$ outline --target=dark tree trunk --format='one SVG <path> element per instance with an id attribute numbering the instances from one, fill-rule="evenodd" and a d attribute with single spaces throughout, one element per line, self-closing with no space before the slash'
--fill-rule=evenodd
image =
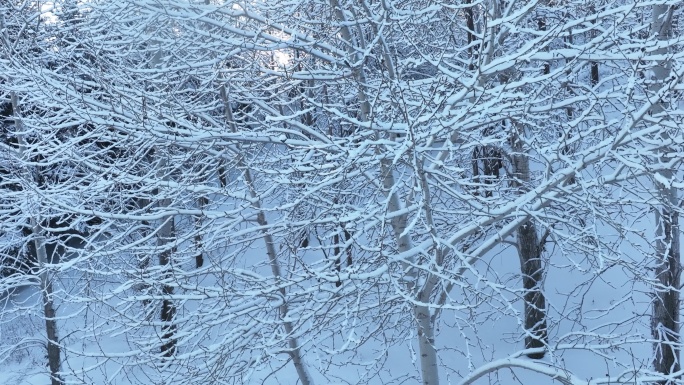
<path id="1" fill-rule="evenodd" d="M 678 214 L 673 210 L 666 208 L 661 210 L 658 216 L 659 235 L 661 239 L 656 247 L 659 253 L 659 259 L 655 272 L 658 285 L 655 291 L 653 307 L 652 326 L 653 337 L 658 343 L 655 349 L 654 368 L 658 373 L 668 374 L 679 371 L 681 366 L 679 362 L 679 334 L 680 330 L 679 319 L 680 293 L 679 295 L 681 269 L 680 262 Z M 663 385 L 669 381 L 662 381 Z"/>
<path id="2" fill-rule="evenodd" d="M 545 298 L 541 288 L 541 284 L 543 280 L 543 268 L 541 258 L 541 252 L 540 243 L 534 223 L 531 221 L 527 221 L 517 229 L 518 246 L 523 284 L 524 292 L 524 325 L 526 334 L 525 339 L 525 348 L 544 348 L 548 342 L 547 331 Z M 528 357 L 535 359 L 540 359 L 544 357 L 544 352 L 528 354 Z"/>
<path id="3" fill-rule="evenodd" d="M 542 285 L 544 272 L 541 257 L 542 246 L 533 220 L 529 219 L 522 224 L 517 230 L 517 245 L 520 261 L 524 292 L 524 311 L 525 345 L 526 349 L 537 348 L 544 348 L 548 343 L 545 297 L 542 290 Z M 530 175 L 529 159 L 524 151 L 524 147 L 520 137 L 523 128 L 513 126 L 515 131 L 512 137 L 512 146 L 514 153 L 512 160 L 513 176 L 512 187 L 518 188 L 521 194 L 529 189 Z M 530 359 L 541 359 L 546 354 L 543 352 L 527 354 Z"/>
<path id="4" fill-rule="evenodd" d="M 165 299 L 162 304 L 161 320 L 164 323 L 162 327 L 162 340 L 161 353 L 166 357 L 172 357 L 176 351 L 176 340 L 175 338 L 176 326 L 173 322 L 176 314 L 176 310 L 175 306 L 171 300 Z M 165 295 L 173 295 L 173 290 L 170 286 L 165 286 L 163 290 Z"/>
<path id="5" fill-rule="evenodd" d="M 351 238 L 351 234 L 345 227 L 342 223 L 341 229 L 344 234 L 344 240 L 345 244 L 343 250 L 340 246 L 342 240 L 339 231 L 334 235 L 333 240 L 334 245 L 333 251 L 335 255 L 335 269 L 339 274 L 342 269 L 342 258 L 345 253 L 346 255 L 346 261 L 347 267 L 351 266 L 353 261 L 352 254 L 352 248 L 347 244 Z M 340 287 L 342 283 L 339 279 L 336 283 L 336 287 Z"/>
<path id="6" fill-rule="evenodd" d="M 465 9 L 466 26 L 468 30 L 467 35 L 468 43 L 469 47 L 468 50 L 470 58 L 469 70 L 471 71 L 475 68 L 475 64 L 478 59 L 479 44 L 471 45 L 474 42 L 475 38 L 474 34 L 475 30 L 474 23 L 474 13 L 473 8 L 474 7 L 470 6 Z M 464 0 L 464 4 L 471 5 L 472 0 Z"/>
<path id="7" fill-rule="evenodd" d="M 500 176 L 500 170 L 503 166 L 503 155 L 500 149 L 491 145 L 476 146 L 473 150 L 472 157 L 473 180 L 477 185 L 474 195 L 479 196 L 480 194 L 479 190 L 482 189 L 484 190 L 483 196 L 488 198 L 493 196 L 493 190 L 492 186 Z M 482 136 L 485 138 L 491 134 L 491 128 L 487 128 L 483 130 Z"/>
<path id="8" fill-rule="evenodd" d="M 60 349 L 57 333 L 56 319 L 55 321 L 56 314 L 53 303 L 48 294 L 52 292 L 52 285 L 48 282 L 43 294 L 43 302 L 47 336 L 47 351 L 48 363 L 51 375 L 51 385 L 63 385 L 63 382 L 59 374 L 61 364 Z"/>
<path id="9" fill-rule="evenodd" d="M 196 233 L 194 237 L 196 253 L 195 260 L 196 264 L 196 268 L 202 267 L 204 263 L 204 257 L 202 248 L 203 246 L 201 230 L 202 226 L 202 216 L 198 215 L 195 219 L 195 229 Z M 208 203 L 208 199 L 205 197 L 200 197 L 198 200 L 198 205 L 200 210 L 203 210 Z"/>
<path id="10" fill-rule="evenodd" d="M 594 86 L 598 84 L 600 79 L 599 78 L 599 63 L 594 61 L 590 62 L 590 67 L 591 85 Z"/>
<path id="11" fill-rule="evenodd" d="M 679 335 L 680 329 L 679 321 L 680 297 L 680 274 L 681 270 L 680 249 L 680 230 L 678 222 L 678 212 L 680 203 L 677 189 L 673 186 L 664 184 L 656 179 L 655 184 L 659 206 L 656 210 L 656 236 L 655 243 L 656 257 L 654 298 L 651 325 L 652 332 L 655 342 L 654 370 L 667 376 L 679 371 L 681 367 L 679 359 L 681 339 Z M 651 33 L 657 36 L 661 42 L 673 38 L 673 27 L 676 23 L 676 5 L 657 4 L 652 6 L 652 18 Z M 652 67 L 654 81 L 649 87 L 651 92 L 659 92 L 671 76 L 672 62 L 663 58 Z M 658 119 L 670 120 L 668 111 L 671 107 L 667 100 L 660 100 L 651 107 L 650 114 Z M 658 161 L 662 164 L 667 164 L 672 161 L 674 148 L 664 147 L 660 152 Z M 676 180 L 676 174 L 671 168 L 657 171 L 664 180 Z M 659 135 L 663 144 L 673 140 L 673 135 L 663 126 Z M 664 58 L 669 57 L 670 51 L 665 47 L 656 49 L 653 53 Z M 679 377 L 663 380 L 660 384 L 673 384 Z"/>
<path id="12" fill-rule="evenodd" d="M 352 249 L 351 245 L 350 245 L 346 247 L 347 257 L 347 267 L 352 266 L 353 261 L 352 254 Z M 351 239 L 351 234 L 343 225 L 345 236 L 345 241 L 348 243 Z"/>
<path id="13" fill-rule="evenodd" d="M 338 274 L 338 279 L 336 282 L 336 287 L 340 287 L 342 284 L 341 280 L 339 278 L 339 274 L 341 271 L 342 266 L 341 257 L 342 251 L 341 253 L 340 242 L 340 238 L 339 233 L 335 233 L 333 237 L 333 242 L 335 246 L 334 245 L 333 251 L 335 255 L 335 269 Z"/>
<path id="14" fill-rule="evenodd" d="M 224 188 L 227 186 L 227 172 L 225 166 L 223 166 L 224 162 L 225 161 L 221 160 L 221 165 L 218 170 L 218 174 L 219 182 L 221 187 Z"/>
<path id="15" fill-rule="evenodd" d="M 174 323 L 176 312 L 176 307 L 170 297 L 175 293 L 173 287 L 167 284 L 163 284 L 162 291 L 164 299 L 162 302 L 161 314 L 162 328 L 162 340 L 161 353 L 166 357 L 170 357 L 174 355 L 176 351 L 176 340 L 175 336 L 176 326 Z M 159 255 L 159 264 L 165 272 L 161 278 L 165 281 L 172 277 L 171 276 L 172 263 L 171 258 L 174 250 L 167 245 L 175 239 L 175 229 L 173 217 L 166 219 L 159 230 L 158 244 L 161 248 L 161 252 Z"/>

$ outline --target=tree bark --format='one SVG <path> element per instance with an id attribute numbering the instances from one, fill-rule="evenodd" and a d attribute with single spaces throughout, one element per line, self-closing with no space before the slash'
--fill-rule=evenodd
<path id="1" fill-rule="evenodd" d="M 591 84 L 593 86 L 597 85 L 599 82 L 599 63 L 595 61 L 591 61 L 593 62 L 590 62 Z"/>
<path id="2" fill-rule="evenodd" d="M 679 371 L 681 366 L 679 362 L 680 351 L 679 342 L 680 275 L 681 271 L 680 246 L 678 218 L 678 194 L 676 189 L 665 182 L 673 179 L 674 173 L 671 169 L 658 172 L 661 178 L 654 178 L 660 206 L 656 210 L 656 260 L 655 273 L 656 283 L 654 294 L 651 329 L 654 340 L 654 370 L 666 376 Z M 674 6 L 654 5 L 652 9 L 652 17 L 651 34 L 657 36 L 659 41 L 671 39 L 674 11 Z M 651 92 L 659 92 L 670 75 L 671 63 L 665 58 L 653 67 L 654 81 L 650 88 Z M 650 113 L 655 119 L 661 116 L 666 119 L 667 102 L 659 99 L 652 107 Z M 662 149 L 658 161 L 662 164 L 666 164 L 671 160 L 668 154 L 675 150 L 667 148 Z M 672 138 L 664 127 L 659 133 L 665 143 Z M 656 50 L 654 54 L 666 57 L 668 49 L 664 47 Z M 660 381 L 661 384 L 673 383 L 675 379 Z"/>
<path id="3" fill-rule="evenodd" d="M 176 308 L 171 298 L 174 292 L 173 286 L 165 283 L 162 286 L 162 291 L 163 297 L 161 310 L 162 332 L 162 341 L 161 352 L 164 357 L 171 357 L 175 354 L 177 341 L 175 337 L 176 327 L 174 321 L 176 313 Z M 172 266 L 171 260 L 173 252 L 173 248 L 168 247 L 170 243 L 174 242 L 175 234 L 175 228 L 173 216 L 163 220 L 163 221 L 158 231 L 157 244 L 160 249 L 159 260 L 159 264 L 162 268 L 162 281 L 168 281 L 172 276 L 171 272 Z M 160 207 L 167 207 L 169 202 L 165 199 L 160 202 Z"/>
<path id="4" fill-rule="evenodd" d="M 196 233 L 194 237 L 196 251 L 195 262 L 196 268 L 202 267 L 204 263 L 204 256 L 202 248 L 203 246 L 201 230 L 202 226 L 202 215 L 195 216 L 195 229 Z M 208 203 L 208 199 L 205 197 L 199 197 L 198 200 L 198 208 L 202 211 Z"/>
<path id="5" fill-rule="evenodd" d="M 468 31 L 467 34 L 468 49 L 469 57 L 470 61 L 468 67 L 470 71 L 474 70 L 476 64 L 478 60 L 478 55 L 480 47 L 479 43 L 473 46 L 472 44 L 475 40 L 474 12 L 472 4 L 472 0 L 464 0 L 464 5 L 470 5 L 465 10 L 466 26 Z"/>
<path id="6" fill-rule="evenodd" d="M 160 319 L 162 324 L 161 329 L 162 334 L 161 339 L 162 344 L 160 350 L 161 354 L 166 358 L 174 356 L 176 352 L 177 341 L 175 337 L 177 327 L 174 322 L 177 310 L 172 299 L 174 292 L 174 288 L 168 282 L 173 278 L 173 255 L 177 249 L 173 245 L 176 240 L 175 221 L 173 215 L 158 220 L 156 225 L 157 247 L 159 251 L 158 262 L 161 269 L 160 278 L 161 282 L 162 299 Z M 154 190 L 154 194 L 158 199 L 156 206 L 161 209 L 171 206 L 171 199 L 162 196 L 163 192 L 158 188 Z M 157 174 L 160 180 L 168 180 L 165 170 L 167 163 L 166 159 L 162 158 L 157 166 L 158 167 Z M 166 154 L 158 154 L 163 158 Z"/>
<path id="7" fill-rule="evenodd" d="M 46 328 L 47 340 L 47 351 L 48 365 L 50 369 L 51 385 L 61 385 L 64 383 L 60 376 L 61 364 L 61 351 L 58 340 L 56 318 L 56 313 L 53 301 L 53 291 L 51 277 L 45 265 L 47 262 L 47 254 L 45 246 L 45 239 L 42 235 L 42 230 L 36 220 L 32 220 L 33 224 L 33 235 L 36 237 L 34 243 L 37 253 L 40 272 L 40 283 Z"/>
<path id="8" fill-rule="evenodd" d="M 657 234 L 656 249 L 658 261 L 655 270 L 657 285 L 655 290 L 651 328 L 654 339 L 658 341 L 655 345 L 654 370 L 666 375 L 679 371 L 681 366 L 679 362 L 680 349 L 677 345 L 680 340 L 679 314 L 680 298 L 679 292 L 681 267 L 680 262 L 678 213 L 671 207 L 664 206 L 656 212 Z M 670 191 L 670 197 L 676 197 L 675 191 Z M 661 381 L 662 384 L 671 383 L 670 381 Z"/>
<path id="9" fill-rule="evenodd" d="M 517 229 L 517 241 L 520 260 L 524 292 L 524 325 L 526 334 L 525 339 L 525 348 L 544 348 L 548 342 L 545 298 L 540 286 L 543 279 L 543 270 L 540 252 L 539 238 L 533 221 L 529 220 Z M 544 352 L 527 354 L 529 358 L 540 359 L 544 357 Z"/>
<path id="10" fill-rule="evenodd" d="M 439 373 L 438 368 L 437 353 L 435 345 L 435 341 L 433 317 L 432 318 L 429 306 L 417 305 L 414 308 L 414 315 L 418 324 L 417 331 L 418 335 L 422 385 L 439 385 Z M 422 303 L 428 303 L 430 294 L 434 285 L 428 285 L 429 290 L 423 290 L 418 297 L 418 301 Z"/>
<path id="11" fill-rule="evenodd" d="M 517 228 L 517 247 L 520 261 L 524 292 L 523 296 L 524 304 L 525 349 L 542 348 L 548 344 L 545 298 L 541 287 L 543 279 L 543 267 L 541 259 L 541 247 L 539 237 L 533 220 L 528 220 Z M 513 186 L 524 191 L 530 180 L 529 160 L 517 132 L 513 138 L 513 170 L 515 179 Z M 540 359 L 544 357 L 544 352 L 527 354 L 529 358 Z"/>

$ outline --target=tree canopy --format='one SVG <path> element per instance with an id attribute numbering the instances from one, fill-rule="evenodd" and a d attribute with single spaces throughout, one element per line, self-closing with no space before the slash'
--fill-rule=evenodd
<path id="1" fill-rule="evenodd" d="M 47 343 L 52 385 L 71 383 L 158 384 L 299 383 L 304 384 L 494 383 L 545 378 L 568 384 L 679 382 L 680 201 L 683 115 L 684 38 L 679 1 L 537 0 L 361 0 L 229 1 L 217 0 L 59 0 L 44 4 L 17 0 L 1 4 L 0 94 L 4 100 L 0 166 L 0 223 L 1 287 L 7 291 L 9 305 L 0 314 L 0 332 L 22 319 Z M 0 344 L 6 361 L 34 341 L 10 339 Z M 18 301 L 12 291 L 28 292 L 34 286 L 37 300 Z"/>

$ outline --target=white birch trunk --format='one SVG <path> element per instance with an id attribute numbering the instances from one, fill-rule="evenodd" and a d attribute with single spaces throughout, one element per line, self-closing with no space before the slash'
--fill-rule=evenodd
<path id="1" fill-rule="evenodd" d="M 250 197 L 253 201 L 252 207 L 257 210 L 257 223 L 263 228 L 262 232 L 266 247 L 267 255 L 272 273 L 277 282 L 282 278 L 282 274 L 275 247 L 275 242 L 272 236 L 266 228 L 268 224 L 257 193 L 254 189 L 254 181 L 250 170 L 241 159 L 237 163 L 239 167 L 244 169 L 244 177 L 245 183 L 249 190 Z M 284 331 L 287 335 L 288 353 L 292 361 L 302 385 L 312 385 L 313 383 L 303 358 L 298 340 L 294 335 L 294 327 L 290 321 L 285 321 L 289 312 L 289 307 L 287 303 L 287 294 L 284 287 L 280 287 L 279 292 L 283 299 L 282 303 L 279 307 L 280 316 L 284 321 L 282 322 Z M 233 132 L 237 132 L 225 87 L 221 86 L 221 97 L 224 104 L 225 118 Z"/>
<path id="2" fill-rule="evenodd" d="M 417 330 L 421 376 L 423 385 L 439 385 L 437 354 L 435 346 L 434 327 L 435 319 L 427 305 L 430 300 L 430 295 L 436 284 L 436 277 L 428 276 L 427 282 L 422 288 L 418 286 L 418 272 L 407 263 L 404 267 L 407 290 L 415 295 L 416 301 L 413 310 L 417 325 Z M 381 162 L 381 176 L 383 180 L 383 186 L 388 198 L 388 213 L 400 212 L 403 206 L 397 192 L 393 189 L 396 183 L 389 159 L 384 158 Z M 345 41 L 350 60 L 361 61 L 359 54 L 353 49 L 357 45 L 345 16 L 337 0 L 330 0 L 330 4 L 341 27 L 341 36 Z M 403 253 L 411 250 L 413 246 L 411 236 L 405 231 L 408 223 L 408 214 L 396 215 L 391 221 L 391 226 L 396 240 L 398 252 Z M 360 105 L 360 120 L 364 122 L 368 121 L 371 110 L 369 99 L 365 87 L 366 81 L 363 67 L 354 68 L 354 77 L 358 84 L 358 97 Z M 396 76 L 391 58 L 383 44 L 383 57 L 386 68 L 391 79 L 396 80 Z M 423 184 L 425 194 L 429 194 L 426 184 Z"/>
<path id="3" fill-rule="evenodd" d="M 415 269 L 406 264 L 405 271 L 408 291 L 414 293 L 417 302 L 414 306 L 413 311 L 417 324 L 417 330 L 421 376 L 423 385 L 439 385 L 437 354 L 435 346 L 434 327 L 435 318 L 431 314 L 430 309 L 427 305 L 430 300 L 430 295 L 435 285 L 434 277 L 429 277 L 426 285 L 419 289 L 417 285 L 418 276 Z M 383 186 L 388 196 L 388 213 L 401 212 L 402 206 L 399 196 L 393 188 L 396 182 L 388 159 L 382 159 L 381 164 L 381 174 L 383 178 Z M 400 214 L 391 220 L 392 229 L 395 236 L 399 253 L 405 253 L 413 248 L 411 236 L 405 232 L 408 221 L 408 214 Z M 362 68 L 356 70 L 355 77 L 359 84 L 359 94 L 361 121 L 367 121 L 371 108 L 364 88 L 365 78 Z M 353 39 L 349 27 L 342 27 L 342 35 L 351 51 Z M 331 0 L 331 4 L 334 8 L 338 19 L 341 23 L 345 22 L 343 15 L 336 0 Z M 394 78 L 394 72 L 388 55 L 384 55 L 386 66 L 391 77 Z"/>

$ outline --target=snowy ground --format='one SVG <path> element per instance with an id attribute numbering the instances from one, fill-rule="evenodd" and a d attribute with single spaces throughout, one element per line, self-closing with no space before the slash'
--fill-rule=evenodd
<path id="1" fill-rule="evenodd" d="M 648 328 L 637 315 L 647 315 L 649 310 L 645 286 L 635 285 L 618 265 L 607 269 L 599 275 L 573 274 L 567 267 L 568 262 L 558 257 L 548 271 L 545 288 L 550 308 L 550 317 L 557 322 L 552 325 L 551 340 L 567 344 L 573 340 L 570 335 L 574 332 L 608 331 L 648 335 Z M 496 312 L 496 303 L 481 305 L 478 322 L 465 322 L 461 312 L 444 311 L 437 339 L 443 369 L 441 375 L 445 384 L 458 383 L 470 371 L 495 360 L 507 357 L 521 349 L 519 319 Z M 49 383 L 41 341 L 40 296 L 36 286 L 23 286 L 3 300 L 2 325 L 0 332 L 5 346 L 14 342 L 16 348 L 3 354 L 4 361 L 0 365 L 0 385 L 45 385 Z M 306 359 L 316 384 L 334 385 L 360 382 L 370 384 L 402 383 L 413 384 L 419 382 L 415 336 L 385 351 L 381 342 L 371 343 L 360 350 L 354 362 L 373 361 L 380 354 L 386 355 L 385 365 L 375 372 L 367 372 L 358 366 L 321 367 L 317 357 L 317 346 L 306 346 Z M 640 343 L 630 347 L 631 356 L 619 351 L 610 357 L 580 349 L 559 350 L 560 357 L 547 357 L 545 361 L 563 362 L 566 368 L 579 378 L 587 380 L 608 375 L 615 376 L 632 367 L 640 368 L 648 364 L 651 348 L 650 344 Z M 59 307 L 61 337 L 74 352 L 103 351 L 124 353 L 132 348 L 130 342 L 116 337 L 100 338 L 101 346 L 91 346 L 71 336 L 88 334 L 89 316 L 78 303 Z M 87 373 L 69 379 L 79 383 L 124 385 L 141 382 L 143 374 L 119 376 L 116 363 L 69 353 L 63 369 L 77 372 L 85 369 Z M 247 374 L 237 383 L 281 385 L 298 383 L 291 363 L 285 365 L 276 358 L 257 370 Z M 493 257 L 479 263 L 488 265 L 491 276 L 501 282 L 516 282 L 519 266 L 515 250 L 508 248 L 492 253 Z M 549 378 L 523 369 L 498 371 L 478 380 L 477 384 L 553 383 Z M 69 294 L 79 283 L 81 278 L 62 273 L 57 281 L 57 289 Z M 576 268 L 589 268 L 586 261 L 574 261 Z M 574 314 L 576 318 L 558 318 L 559 314 Z M 523 304 L 514 301 L 519 312 Z M 113 288 L 115 284 L 103 282 Z M 575 312 L 567 311 L 574 306 Z"/>

